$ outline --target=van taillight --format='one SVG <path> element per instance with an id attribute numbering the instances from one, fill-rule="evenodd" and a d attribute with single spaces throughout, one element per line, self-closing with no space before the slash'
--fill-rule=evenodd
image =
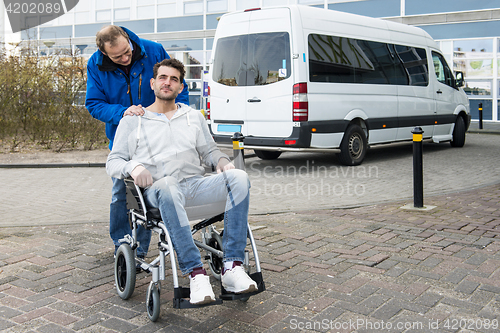
<path id="1" fill-rule="evenodd" d="M 208 86 L 208 92 L 206 112 L 207 119 L 209 120 L 211 119 L 210 114 L 210 86 Z"/>
<path id="2" fill-rule="evenodd" d="M 244 12 L 254 11 L 259 10 L 261 10 L 261 8 L 252 8 L 244 10 Z"/>
<path id="3" fill-rule="evenodd" d="M 298 83 L 293 86 L 293 121 L 296 122 L 308 121 L 308 108 L 307 87 L 307 83 Z"/>

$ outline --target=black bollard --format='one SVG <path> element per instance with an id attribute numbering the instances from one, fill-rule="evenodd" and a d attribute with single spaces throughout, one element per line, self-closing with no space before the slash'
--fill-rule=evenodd
<path id="1" fill-rule="evenodd" d="M 482 103 L 479 103 L 478 112 L 479 110 L 479 129 L 483 129 L 483 107 Z"/>
<path id="2" fill-rule="evenodd" d="M 422 141 L 424 132 L 421 127 L 416 127 L 412 130 L 413 136 L 413 167 L 414 189 L 414 207 L 419 208 L 423 208 L 423 145 Z"/>
<path id="3" fill-rule="evenodd" d="M 233 162 L 236 168 L 236 169 L 245 170 L 244 155 L 244 136 L 239 132 L 235 132 L 232 138 L 233 144 L 233 154 L 234 158 Z"/>

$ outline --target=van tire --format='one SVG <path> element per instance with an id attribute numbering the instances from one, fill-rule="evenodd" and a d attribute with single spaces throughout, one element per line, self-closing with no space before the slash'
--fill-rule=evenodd
<path id="1" fill-rule="evenodd" d="M 450 142 L 451 146 L 454 147 L 463 147 L 465 143 L 465 139 L 466 135 L 465 125 L 463 117 L 459 116 L 458 116 L 455 123 L 452 140 Z"/>
<path id="2" fill-rule="evenodd" d="M 255 154 L 261 159 L 266 160 L 272 160 L 276 159 L 280 156 L 282 152 L 278 151 L 272 151 L 258 150 L 254 150 Z"/>
<path id="3" fill-rule="evenodd" d="M 337 155 L 341 163 L 348 166 L 353 166 L 361 164 L 366 154 L 367 148 L 367 141 L 365 133 L 360 126 L 355 124 L 350 124 L 346 130 L 342 141 L 340 147 L 341 152 Z"/>

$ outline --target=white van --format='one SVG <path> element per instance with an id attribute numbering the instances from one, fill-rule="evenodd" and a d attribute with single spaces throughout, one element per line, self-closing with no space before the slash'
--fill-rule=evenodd
<path id="1" fill-rule="evenodd" d="M 233 132 L 241 132 L 245 137 L 245 148 L 253 149 L 261 159 L 275 159 L 284 151 L 336 151 L 342 164 L 357 165 L 363 161 L 367 148 L 371 145 L 411 140 L 413 127 L 420 126 L 424 131 L 424 139 L 431 139 L 435 142 L 449 141 L 453 147 L 464 146 L 466 131 L 470 123 L 469 101 L 463 90 L 463 73 L 457 73 L 457 80 L 433 39 L 422 29 L 388 21 L 307 6 L 293 5 L 229 13 L 222 16 L 216 30 L 209 77 L 209 125 L 218 145 L 230 144 Z"/>

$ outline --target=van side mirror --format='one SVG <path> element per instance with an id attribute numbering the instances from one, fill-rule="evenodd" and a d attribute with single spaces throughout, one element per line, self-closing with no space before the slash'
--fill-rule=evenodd
<path id="1" fill-rule="evenodd" d="M 458 71 L 456 73 L 456 79 L 455 81 L 456 87 L 463 87 L 465 84 L 464 72 Z"/>

